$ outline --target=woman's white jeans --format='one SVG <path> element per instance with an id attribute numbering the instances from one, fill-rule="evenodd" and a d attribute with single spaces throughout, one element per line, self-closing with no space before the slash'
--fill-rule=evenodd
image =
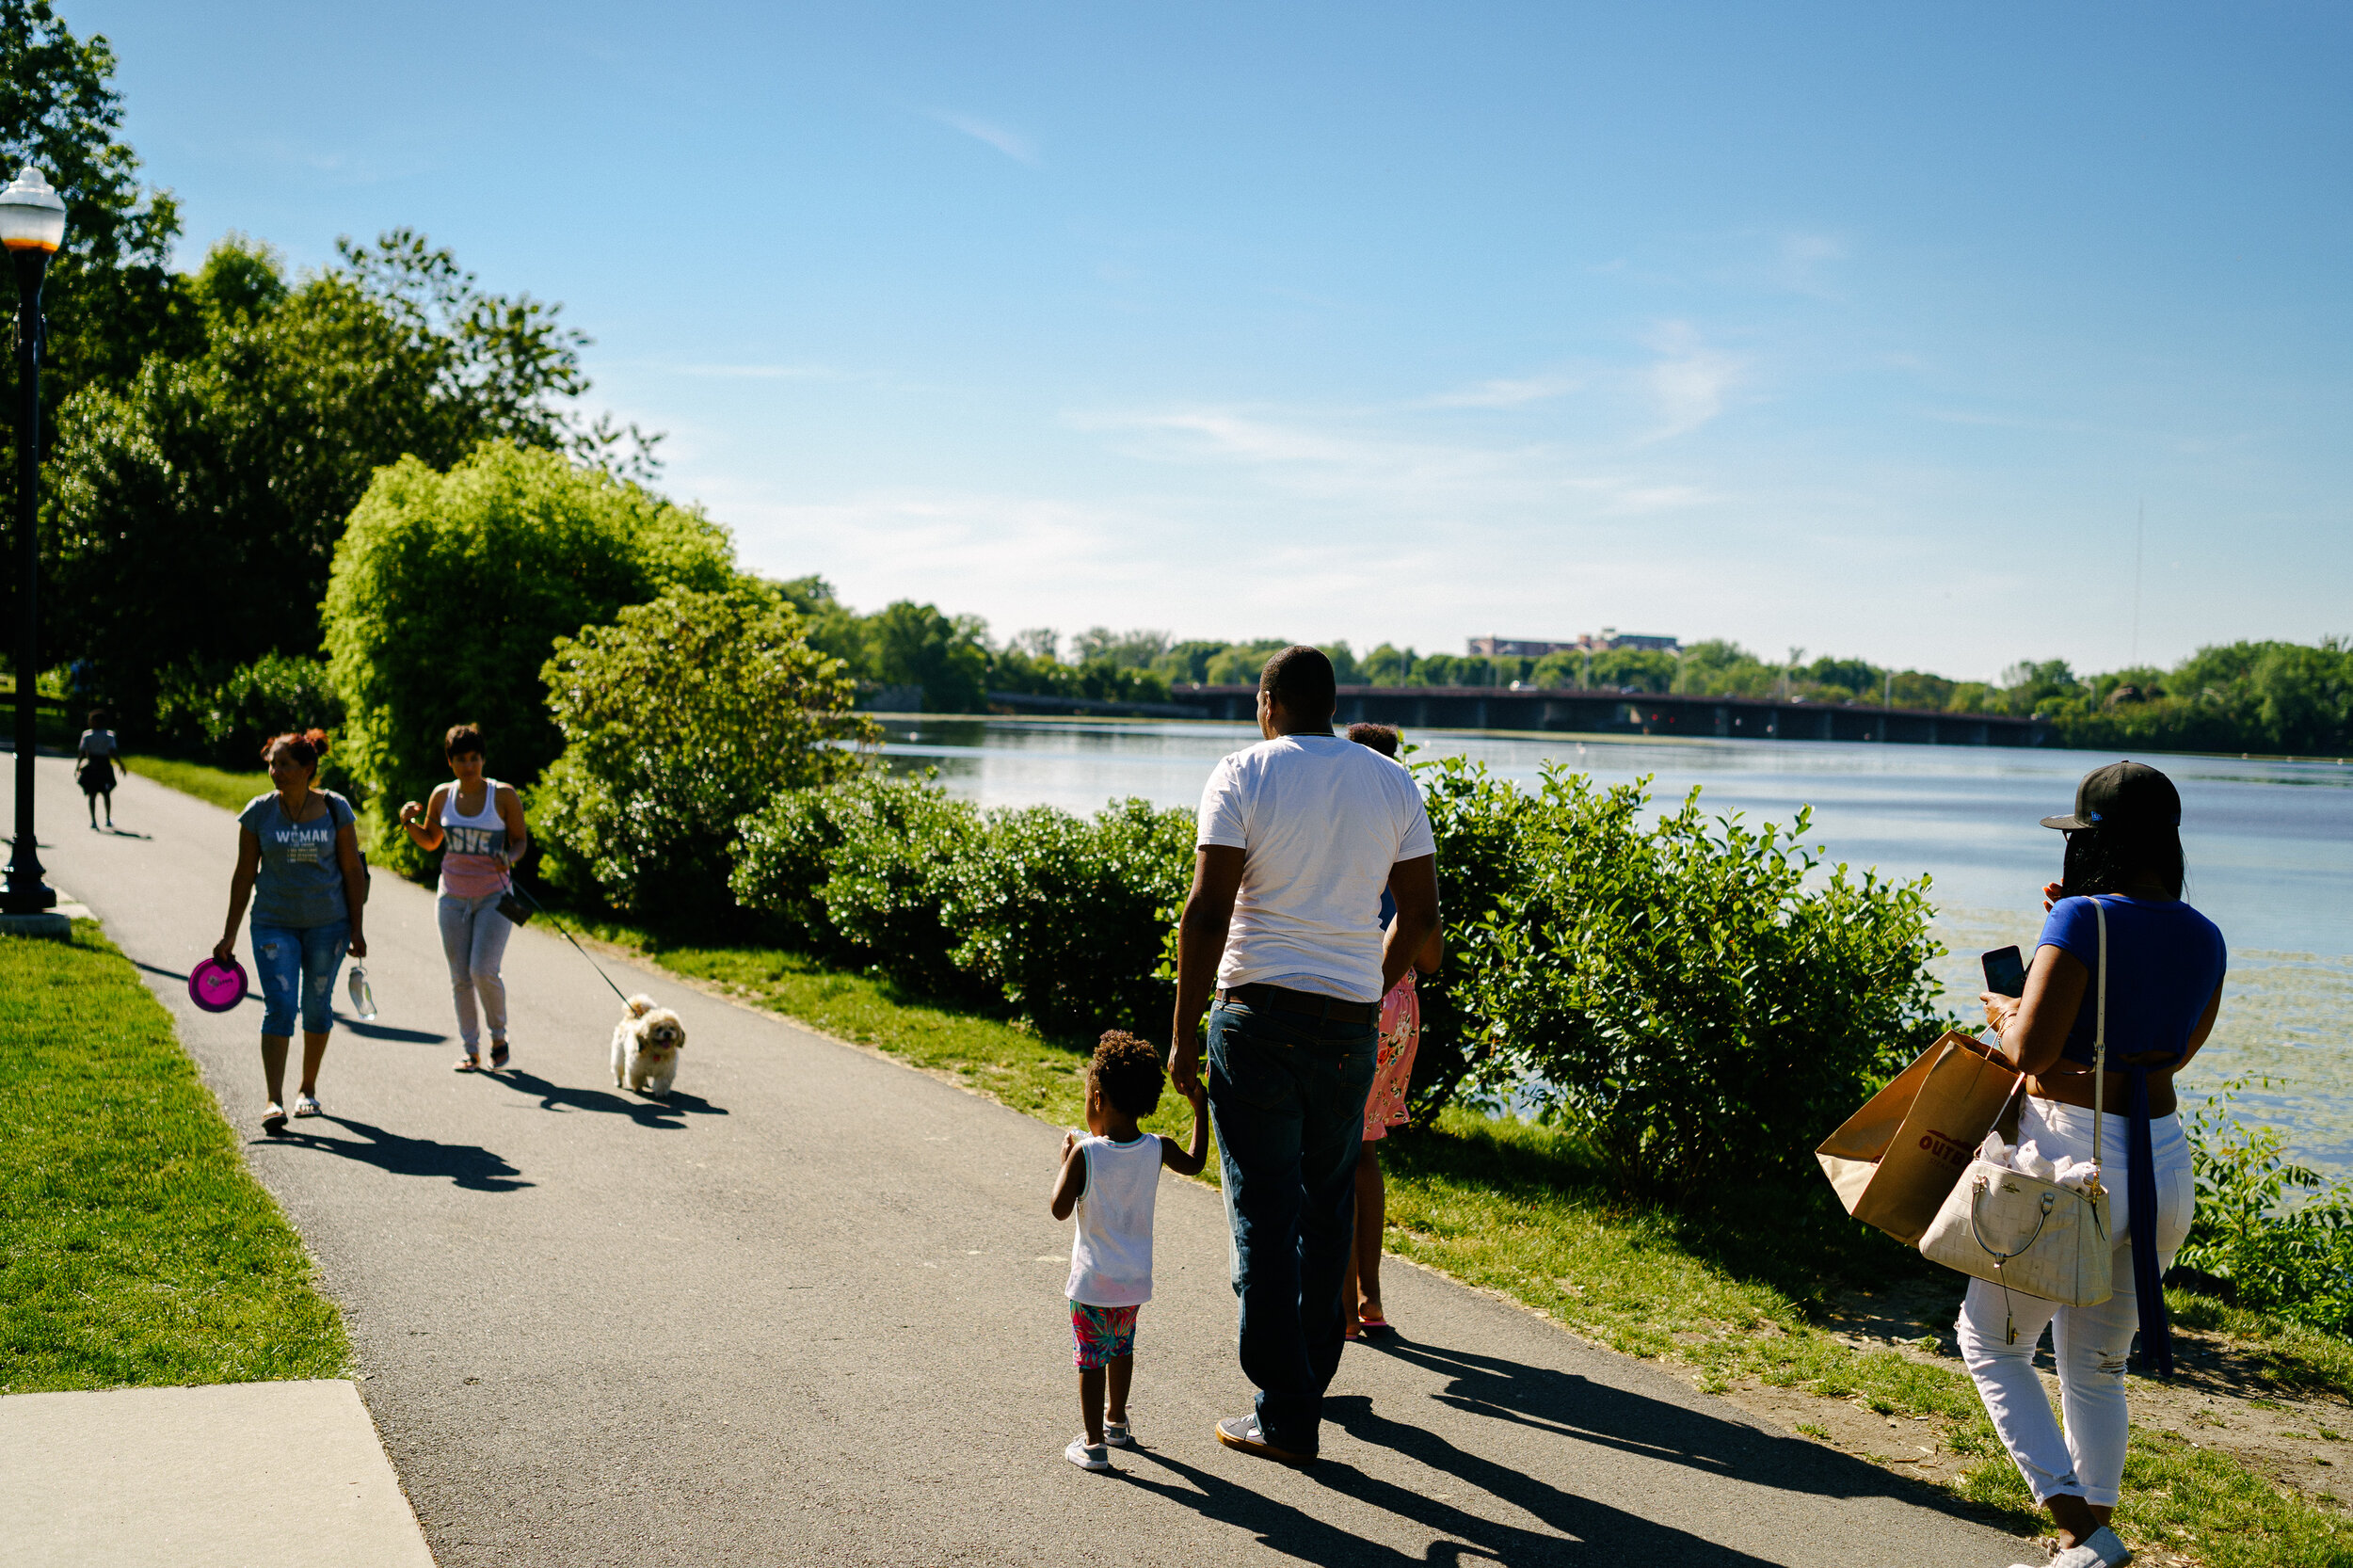
<path id="1" fill-rule="evenodd" d="M 505 994 L 500 970 L 504 952 L 514 926 L 496 907 L 504 894 L 495 892 L 470 900 L 443 894 L 438 899 L 438 922 L 453 989 L 456 1011 L 464 1048 L 470 1053 L 476 1052 L 481 1026 L 476 1005 L 477 994 L 494 1041 L 504 1039 L 506 1032 Z"/>
<path id="2" fill-rule="evenodd" d="M 2128 1431 L 2124 1381 L 2127 1358 L 2138 1323 L 2128 1227 L 2128 1117 L 2111 1112 L 2105 1116 L 2103 1183 L 2110 1195 L 2108 1226 L 2116 1241 L 2112 1266 L 2115 1293 L 2097 1306 L 2065 1306 L 2010 1291 L 1985 1280 L 1971 1280 L 1957 1324 L 1958 1344 L 1996 1431 L 2040 1505 L 2055 1496 L 2074 1495 L 2098 1507 L 2118 1502 Z M 2189 1230 L 2195 1198 L 2189 1146 L 2177 1115 L 2151 1119 L 2159 1272 L 2169 1266 Z M 2036 1143 L 2043 1158 L 2092 1159 L 2094 1112 L 2027 1096 L 2023 1100 L 2018 1139 Z M 2050 1325 L 2066 1428 L 2063 1435 L 2032 1362 L 2045 1326 Z M 2014 1322 L 2014 1343 L 2006 1331 Z"/>

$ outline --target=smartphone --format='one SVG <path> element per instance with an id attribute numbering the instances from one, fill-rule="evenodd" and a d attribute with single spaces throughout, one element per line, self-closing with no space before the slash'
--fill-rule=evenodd
<path id="1" fill-rule="evenodd" d="M 2026 978 L 2026 972 L 2019 948 L 2013 945 L 1981 953 L 1981 961 L 1987 990 L 1997 994 L 2015 998 L 2022 997 Z"/>

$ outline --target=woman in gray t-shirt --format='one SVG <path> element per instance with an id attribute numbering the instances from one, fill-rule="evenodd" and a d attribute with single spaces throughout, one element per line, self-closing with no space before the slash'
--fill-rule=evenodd
<path id="1" fill-rule="evenodd" d="M 225 930 L 213 954 L 226 963 L 232 956 L 238 924 L 251 904 L 250 943 L 264 1005 L 261 1045 L 268 1099 L 263 1117 L 264 1130 L 274 1134 L 283 1129 L 282 1085 L 297 1010 L 304 1032 L 303 1070 L 294 1115 L 320 1115 L 315 1083 L 332 1025 L 331 998 L 343 957 L 366 955 L 362 920 L 366 886 L 352 808 L 340 795 L 314 788 L 317 764 L 328 749 L 327 734 L 314 729 L 275 737 L 263 751 L 274 790 L 252 800 L 239 815 L 240 840 Z"/>

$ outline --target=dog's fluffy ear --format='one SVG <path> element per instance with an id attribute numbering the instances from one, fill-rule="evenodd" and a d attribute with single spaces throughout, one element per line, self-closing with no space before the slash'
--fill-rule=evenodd
<path id="1" fill-rule="evenodd" d="M 630 997 L 625 1004 L 631 1016 L 634 1017 L 641 1016 L 652 1010 L 655 1004 L 649 997 L 643 995 Z"/>

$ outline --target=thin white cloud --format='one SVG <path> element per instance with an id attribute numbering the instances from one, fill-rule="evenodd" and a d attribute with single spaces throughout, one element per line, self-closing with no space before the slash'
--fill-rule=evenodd
<path id="1" fill-rule="evenodd" d="M 1525 377 L 1492 379 L 1426 399 L 1423 406 L 1433 408 L 1517 408 L 1564 395 L 1582 385 L 1578 380 L 1561 374 Z"/>
<path id="2" fill-rule="evenodd" d="M 698 378 L 824 380 L 840 378 L 839 373 L 824 366 L 771 364 L 686 363 L 651 365 L 648 367 L 671 375 Z"/>
<path id="3" fill-rule="evenodd" d="M 1036 146 L 1031 138 L 987 120 L 947 110 L 933 110 L 932 115 L 938 122 L 984 143 L 1009 157 L 1027 165 L 1036 166 L 1040 161 Z"/>
<path id="4" fill-rule="evenodd" d="M 1128 456 L 1160 462 L 1243 467 L 1285 495 L 1345 503 L 1364 514 L 1464 520 L 1501 511 L 1569 507 L 1579 514 L 1621 516 L 1683 508 L 1711 498 L 1686 478 L 1623 472 L 1624 465 L 1578 456 L 1557 442 L 1479 444 L 1417 439 L 1391 419 L 1352 422 L 1297 413 L 1275 416 L 1229 408 L 1196 408 L 1067 415 L 1074 427 L 1105 433 Z"/>
<path id="5" fill-rule="evenodd" d="M 1835 234 L 1796 232 L 1780 235 L 1774 275 L 1782 287 L 1792 292 L 1825 298 L 1833 297 L 1827 274 L 1833 264 L 1848 260 L 1851 250 L 1847 240 Z"/>
<path id="6" fill-rule="evenodd" d="M 1717 418 L 1722 411 L 1727 392 L 1742 378 L 1747 366 L 1742 359 L 1709 346 L 1688 322 L 1664 323 L 1651 337 L 1651 346 L 1663 357 L 1645 373 L 1648 389 L 1660 422 L 1648 439 L 1659 441 L 1695 431 Z"/>

